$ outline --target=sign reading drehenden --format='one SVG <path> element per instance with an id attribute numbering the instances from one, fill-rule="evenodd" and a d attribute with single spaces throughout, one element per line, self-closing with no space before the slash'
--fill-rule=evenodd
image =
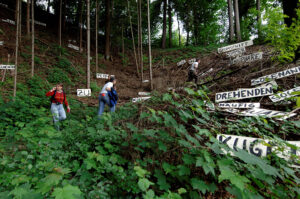
<path id="1" fill-rule="evenodd" d="M 295 148 L 299 148 L 300 146 L 300 141 L 287 141 L 287 143 L 295 146 L 297 147 L 283 147 L 284 150 L 278 150 L 278 146 L 276 146 L 273 141 L 272 143 L 270 140 L 265 140 L 258 138 L 254 138 L 241 136 L 218 134 L 216 138 L 220 141 L 219 142 L 227 145 L 232 149 L 235 151 L 239 151 L 237 150 L 242 149 L 249 153 L 258 157 L 264 157 L 270 154 L 275 151 L 277 156 L 287 160 L 290 158 L 291 154 L 298 156 L 300 155 L 300 149 L 296 150 Z M 223 149 L 223 152 L 227 153 L 225 149 Z"/>
<path id="2" fill-rule="evenodd" d="M 0 69 L 7 69 L 14 70 L 15 69 L 15 65 L 0 65 Z"/>
<path id="3" fill-rule="evenodd" d="M 300 91 L 300 87 L 295 87 L 297 88 L 294 88 L 290 90 L 280 93 L 278 93 L 276 94 L 268 97 L 274 102 L 282 101 L 283 100 L 287 98 L 293 97 L 294 96 L 298 96 L 291 93 L 295 92 L 299 92 Z"/>
<path id="4" fill-rule="evenodd" d="M 215 100 L 215 102 L 220 102 L 234 100 L 244 99 L 257 97 L 264 96 L 272 95 L 273 94 L 273 90 L 272 86 L 267 86 L 265 87 L 254 88 L 246 89 L 239 89 L 235 91 L 224 92 L 220 93 L 216 93 Z"/>
<path id="5" fill-rule="evenodd" d="M 219 102 L 218 107 L 223 108 L 260 108 L 260 103 L 220 103 Z"/>
<path id="6" fill-rule="evenodd" d="M 96 78 L 101 79 L 108 79 L 109 78 L 109 74 L 105 74 L 97 73 L 96 76 Z"/>
<path id="7" fill-rule="evenodd" d="M 231 61 L 233 62 L 230 64 L 245 63 L 252 62 L 257 60 L 261 60 L 263 56 L 263 53 L 261 52 L 257 52 L 259 53 L 254 53 L 252 54 L 239 57 Z"/>
<path id="8" fill-rule="evenodd" d="M 243 47 L 229 52 L 225 54 L 227 55 L 226 56 L 230 58 L 234 57 L 238 57 L 242 55 L 242 54 L 246 52 L 246 51 L 245 47 Z"/>
<path id="9" fill-rule="evenodd" d="M 244 111 L 239 113 L 240 115 L 245 116 L 260 116 L 272 118 L 273 117 L 278 120 L 282 120 L 287 119 L 296 115 L 298 114 L 293 113 L 277 111 L 264 109 L 258 108 L 252 108 L 254 109 L 246 110 Z"/>
<path id="10" fill-rule="evenodd" d="M 293 75 L 300 73 L 300 66 L 296 66 L 298 67 L 288 69 L 280 72 L 275 73 L 261 77 L 260 78 L 251 80 L 251 84 L 252 86 L 255 85 L 261 84 L 268 81 L 269 80 L 279 79 Z"/>
<path id="11" fill-rule="evenodd" d="M 77 89 L 77 96 L 80 97 L 91 96 L 91 89 Z"/>
<path id="12" fill-rule="evenodd" d="M 231 51 L 237 49 L 244 47 L 245 47 L 253 45 L 253 41 L 252 40 L 248 40 L 250 41 L 247 41 L 239 43 L 234 44 L 229 46 L 223 47 L 218 49 L 218 53 L 222 53 Z"/>

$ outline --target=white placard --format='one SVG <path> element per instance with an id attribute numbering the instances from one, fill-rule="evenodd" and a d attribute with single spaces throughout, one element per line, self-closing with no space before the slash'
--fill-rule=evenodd
<path id="1" fill-rule="evenodd" d="M 226 56 L 230 58 L 235 57 L 240 57 L 243 53 L 247 52 L 246 51 L 245 47 L 243 47 L 229 52 L 225 54 L 227 55 Z"/>
<path id="2" fill-rule="evenodd" d="M 211 68 L 209 70 L 205 72 L 200 75 L 201 77 L 204 76 L 205 76 L 210 73 L 215 69 Z"/>
<path id="3" fill-rule="evenodd" d="M 97 73 L 96 76 L 96 78 L 101 79 L 109 79 L 110 74 L 109 76 L 109 74 L 105 74 Z"/>
<path id="4" fill-rule="evenodd" d="M 143 83 L 148 83 L 150 81 L 148 80 L 143 80 Z"/>
<path id="5" fill-rule="evenodd" d="M 294 88 L 290 90 L 280 93 L 278 93 L 276 94 L 268 97 L 274 102 L 282 101 L 283 100 L 287 98 L 293 97 L 294 96 L 298 96 L 296 95 L 291 94 L 294 92 L 300 91 L 300 87 L 295 87 L 297 88 Z"/>
<path id="6" fill-rule="evenodd" d="M 176 66 L 180 66 L 185 64 L 186 62 L 186 60 L 182 60 L 176 64 L 178 65 Z"/>
<path id="7" fill-rule="evenodd" d="M 252 54 L 239 57 L 233 60 L 232 60 L 231 64 L 243 63 L 247 63 L 255 61 L 260 60 L 263 58 L 263 52 L 257 52 L 259 53 L 254 53 Z"/>
<path id="8" fill-rule="evenodd" d="M 245 109 L 250 108 L 260 108 L 260 103 L 220 103 L 219 102 L 218 107 L 223 108 L 235 108 L 242 109 L 247 108 Z"/>
<path id="9" fill-rule="evenodd" d="M 219 142 L 227 145 L 232 149 L 235 151 L 239 151 L 237 150 L 242 149 L 249 153 L 258 157 L 264 157 L 272 153 L 273 151 L 279 157 L 287 160 L 290 159 L 291 154 L 293 154 L 299 157 L 300 155 L 300 141 L 287 141 L 287 143 L 295 146 L 299 149 L 297 150 L 296 150 L 290 147 L 283 145 L 283 150 L 278 148 L 282 148 L 277 146 L 273 142 L 269 140 L 265 140 L 258 138 L 254 138 L 241 136 L 218 134 L 216 138 L 220 141 Z M 223 147 L 223 151 L 226 155 L 228 153 L 227 152 Z M 233 155 L 233 152 L 229 154 Z"/>
<path id="10" fill-rule="evenodd" d="M 239 43 L 234 44 L 229 46 L 223 47 L 218 49 L 218 53 L 222 53 L 234 50 L 240 48 L 249 46 L 253 45 L 253 41 L 252 40 L 248 40 L 250 41 L 247 41 Z"/>
<path id="11" fill-rule="evenodd" d="M 77 89 L 77 96 L 80 97 L 91 96 L 91 89 Z"/>
<path id="12" fill-rule="evenodd" d="M 148 92 L 139 92 L 138 95 L 142 96 L 146 96 L 152 94 Z"/>
<path id="13" fill-rule="evenodd" d="M 4 19 L 1 20 L 4 22 L 5 22 L 9 23 L 13 25 L 15 25 L 15 21 L 8 19 L 4 20 Z"/>
<path id="14" fill-rule="evenodd" d="M 68 44 L 68 47 L 73 49 L 79 51 L 79 47 L 72 44 Z"/>
<path id="15" fill-rule="evenodd" d="M 226 101 L 244 99 L 258 97 L 272 95 L 273 93 L 273 87 L 271 86 L 268 86 L 264 87 L 257 88 L 243 89 L 239 89 L 235 91 L 224 92 L 220 93 L 216 93 L 215 100 L 215 102 L 222 102 Z"/>
<path id="16" fill-rule="evenodd" d="M 133 98 L 132 101 L 134 103 L 147 100 L 151 98 L 152 97 L 140 97 L 138 98 Z"/>
<path id="17" fill-rule="evenodd" d="M 278 111 L 270 110 L 258 108 L 252 108 L 254 109 L 246 110 L 244 111 L 239 113 L 240 115 L 245 116 L 260 116 L 269 117 L 269 118 L 276 117 L 274 118 L 278 120 L 282 120 L 298 115 L 295 113 L 284 112 Z"/>
<path id="18" fill-rule="evenodd" d="M 0 45 L 3 45 L 5 43 L 2 41 L 0 41 Z"/>
<path id="19" fill-rule="evenodd" d="M 0 2 L 0 6 L 7 8 L 8 8 L 8 5 L 1 3 Z"/>
<path id="20" fill-rule="evenodd" d="M 15 65 L 0 65 L 0 69 L 7 69 L 14 70 L 15 69 Z"/>
<path id="21" fill-rule="evenodd" d="M 194 63 L 195 61 L 196 63 L 196 58 L 194 58 L 188 61 L 188 62 L 190 65 Z"/>
<path id="22" fill-rule="evenodd" d="M 251 80 L 251 84 L 252 86 L 256 85 L 261 84 L 270 80 L 280 79 L 286 77 L 300 73 L 300 66 L 296 66 L 298 67 L 288 69 L 286 70 L 275 73 L 261 77 L 260 78 Z"/>

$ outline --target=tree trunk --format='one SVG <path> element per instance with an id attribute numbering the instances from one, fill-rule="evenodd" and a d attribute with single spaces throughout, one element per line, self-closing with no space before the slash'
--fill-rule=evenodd
<path id="1" fill-rule="evenodd" d="M 171 0 L 168 0 L 168 10 L 169 24 L 169 48 L 173 47 L 172 46 L 172 11 L 171 4 Z"/>
<path id="2" fill-rule="evenodd" d="M 239 15 L 239 9 L 238 0 L 234 0 L 235 4 L 235 10 L 234 8 L 235 13 L 236 27 L 237 41 L 240 42 L 241 40 L 240 24 Z"/>
<path id="3" fill-rule="evenodd" d="M 47 13 L 50 13 L 50 0 L 48 0 L 47 3 Z"/>
<path id="4" fill-rule="evenodd" d="M 167 21 L 167 0 L 163 0 L 163 5 L 164 3 L 163 8 L 163 27 L 162 42 L 162 46 L 161 46 L 164 50 L 166 47 L 166 37 Z"/>
<path id="5" fill-rule="evenodd" d="M 62 46 L 61 34 L 62 30 L 62 0 L 60 0 L 60 6 L 59 21 L 59 44 L 61 48 Z"/>
<path id="6" fill-rule="evenodd" d="M 19 42 L 21 46 L 22 38 L 22 0 L 20 3 L 20 9 L 19 13 L 20 11 L 19 18 L 19 27 L 20 25 L 19 30 L 20 30 L 19 33 Z"/>
<path id="7" fill-rule="evenodd" d="M 141 10 L 142 6 L 141 7 L 142 3 L 142 0 L 139 0 L 139 14 L 140 22 L 139 26 L 140 25 L 139 29 L 141 30 L 139 31 L 140 37 L 140 57 L 141 73 L 141 77 L 142 81 L 144 80 L 143 75 L 143 41 L 142 26 L 142 8 Z"/>
<path id="8" fill-rule="evenodd" d="M 27 19 L 26 23 L 27 31 L 27 35 L 29 38 L 30 34 L 30 0 L 27 0 Z"/>
<path id="9" fill-rule="evenodd" d="M 181 45 L 181 37 L 180 28 L 180 24 L 178 14 L 177 15 L 178 29 L 179 39 L 178 37 L 179 41 L 179 48 Z"/>
<path id="10" fill-rule="evenodd" d="M 35 64 L 34 60 L 35 54 L 34 55 L 35 51 L 34 52 L 35 48 L 35 29 L 34 24 L 35 20 L 34 15 L 34 0 L 32 0 L 32 2 L 31 7 L 32 5 L 31 12 L 31 24 L 32 28 L 31 26 L 32 31 L 31 34 L 32 32 L 31 38 L 32 36 L 32 55 L 31 64 L 32 68 L 31 75 L 33 78 L 34 74 L 34 70 Z"/>
<path id="11" fill-rule="evenodd" d="M 138 28 L 137 27 L 138 31 L 138 45 L 137 52 L 138 60 L 137 58 L 138 62 L 138 64 L 139 66 L 141 62 L 140 59 L 141 61 L 140 48 L 141 44 L 140 43 L 140 15 L 139 4 L 140 0 L 137 0 L 137 14 Z"/>
<path id="12" fill-rule="evenodd" d="M 81 8 L 80 15 L 79 25 L 80 27 L 80 52 L 84 51 L 83 50 L 82 42 L 83 38 L 83 8 L 84 4 L 83 4 L 82 0 L 81 1 L 81 6 L 80 10 Z"/>
<path id="13" fill-rule="evenodd" d="M 188 28 L 187 31 L 187 35 L 186 46 L 189 46 L 190 34 L 190 32 Z"/>
<path id="14" fill-rule="evenodd" d="M 284 18 L 284 21 L 288 28 L 289 27 L 290 27 L 293 21 L 293 18 L 297 18 L 297 14 L 296 9 L 299 8 L 299 1 L 297 0 L 283 0 L 282 3 L 283 10 L 284 14 L 288 16 L 288 18 Z"/>
<path id="15" fill-rule="evenodd" d="M 87 0 L 87 87 L 89 90 L 90 86 L 90 0 Z"/>
<path id="16" fill-rule="evenodd" d="M 110 39 L 111 23 L 111 11 L 110 0 L 105 0 L 106 6 L 106 13 L 105 30 L 105 58 L 106 60 L 110 59 Z"/>
<path id="17" fill-rule="evenodd" d="M 62 13 L 62 32 L 64 32 L 66 27 L 66 9 L 67 5 L 66 0 L 64 0 L 63 3 L 62 10 L 63 8 Z"/>
<path id="18" fill-rule="evenodd" d="M 228 8 L 229 24 L 230 40 L 230 42 L 233 42 L 234 38 L 234 30 L 233 15 L 233 9 L 232 0 L 228 0 Z"/>
<path id="19" fill-rule="evenodd" d="M 122 22 L 122 35 L 121 33 L 122 41 L 122 57 L 123 61 L 122 62 L 124 66 L 125 51 L 124 42 L 124 26 Z"/>
<path id="20" fill-rule="evenodd" d="M 20 6 L 20 2 L 21 1 L 17 0 L 16 9 L 16 17 L 17 15 L 16 20 L 17 18 L 16 23 L 16 44 L 15 61 L 15 65 L 14 82 L 13 99 L 14 101 L 16 97 L 17 83 L 17 75 L 18 61 L 18 57 L 19 41 L 19 17 L 20 11 L 19 13 Z"/>
<path id="21" fill-rule="evenodd" d="M 96 62 L 95 60 L 96 66 L 96 73 L 98 73 L 98 22 L 99 24 L 98 19 L 98 11 L 99 7 L 98 0 L 96 0 L 96 21 L 95 19 L 96 23 L 95 26 L 96 30 L 95 33 L 96 31 L 95 40 L 95 56 Z"/>
<path id="22" fill-rule="evenodd" d="M 131 15 L 130 8 L 129 0 L 127 0 L 128 7 L 128 11 L 130 26 L 132 39 L 134 54 L 136 65 L 137 71 L 137 75 L 139 78 L 139 73 L 138 64 L 136 52 L 135 45 L 135 41 L 133 31 Z"/>
<path id="23" fill-rule="evenodd" d="M 148 48 L 149 52 L 149 62 L 150 76 L 151 92 L 153 89 L 152 73 L 152 60 L 151 45 L 151 35 L 150 20 L 150 3 L 149 1 L 151 0 L 147 0 L 147 5 L 148 21 L 148 44 L 149 50 Z"/>
<path id="24" fill-rule="evenodd" d="M 257 13 L 258 11 L 257 16 L 257 21 L 258 27 L 257 25 L 258 33 L 258 37 L 260 40 L 261 36 L 261 1 L 259 0 L 257 0 Z"/>

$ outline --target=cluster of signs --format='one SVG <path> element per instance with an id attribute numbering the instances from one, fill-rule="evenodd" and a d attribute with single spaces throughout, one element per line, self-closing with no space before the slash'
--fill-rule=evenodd
<path id="1" fill-rule="evenodd" d="M 15 65 L 0 65 L 0 69 L 5 69 L 5 70 L 9 69 L 10 70 L 14 70 L 15 69 Z"/>
<path id="2" fill-rule="evenodd" d="M 187 63 L 187 61 L 186 60 L 182 60 L 176 64 L 178 65 L 176 66 L 181 66 Z M 194 63 L 195 61 L 196 63 L 196 58 L 194 58 L 189 60 L 188 59 L 188 64 L 190 64 L 190 65 Z"/>

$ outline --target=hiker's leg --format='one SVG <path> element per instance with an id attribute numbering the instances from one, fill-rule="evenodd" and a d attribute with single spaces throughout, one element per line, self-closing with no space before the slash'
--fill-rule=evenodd
<path id="1" fill-rule="evenodd" d="M 192 81 L 193 77 L 192 78 L 192 74 L 190 70 L 188 73 L 188 78 L 187 82 L 188 82 Z"/>
<path id="2" fill-rule="evenodd" d="M 63 104 L 60 104 L 59 107 L 58 112 L 59 110 L 59 121 L 61 121 L 66 119 L 66 113 L 64 109 Z"/>
<path id="3" fill-rule="evenodd" d="M 51 106 L 51 111 L 53 118 L 54 126 L 59 132 L 59 113 L 57 105 L 52 103 Z"/>
<path id="4" fill-rule="evenodd" d="M 195 84 L 197 84 L 198 80 L 198 76 L 195 74 L 194 73 Z"/>
<path id="5" fill-rule="evenodd" d="M 99 99 L 99 105 L 98 116 L 101 116 L 103 114 L 105 106 L 105 103 L 102 98 L 103 98 L 100 94 Z"/>
<path id="6" fill-rule="evenodd" d="M 115 112 L 115 105 L 114 105 L 110 107 L 110 112 Z"/>

